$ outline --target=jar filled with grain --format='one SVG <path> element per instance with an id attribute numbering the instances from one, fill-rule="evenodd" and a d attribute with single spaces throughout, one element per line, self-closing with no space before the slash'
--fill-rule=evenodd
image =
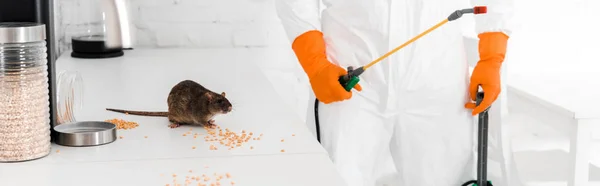
<path id="1" fill-rule="evenodd" d="M 46 45 L 45 25 L 37 23 L 0 23 L 0 162 L 14 162 L 32 160 L 47 156 L 50 152 L 50 111 Z"/>

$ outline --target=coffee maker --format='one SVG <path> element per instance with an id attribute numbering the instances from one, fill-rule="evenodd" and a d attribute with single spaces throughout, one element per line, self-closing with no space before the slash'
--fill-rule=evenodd
<path id="1" fill-rule="evenodd" d="M 125 0 L 77 0 L 79 7 L 75 10 L 72 16 L 77 24 L 70 25 L 67 29 L 70 34 L 66 39 L 71 40 L 72 46 L 71 56 L 77 58 L 84 58 L 91 59 L 119 57 L 125 55 L 123 50 L 131 48 L 128 7 Z"/>
<path id="2" fill-rule="evenodd" d="M 0 22 L 30 22 L 41 23 L 45 25 L 47 49 L 47 58 L 49 86 L 50 116 L 50 127 L 52 131 L 52 140 L 55 141 L 55 132 L 52 128 L 56 122 L 57 111 L 56 100 L 56 84 L 55 67 L 57 56 L 55 29 L 54 16 L 54 0 L 0 0 Z"/>

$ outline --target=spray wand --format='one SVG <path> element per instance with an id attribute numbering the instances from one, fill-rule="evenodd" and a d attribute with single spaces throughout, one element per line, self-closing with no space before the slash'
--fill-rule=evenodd
<path id="1" fill-rule="evenodd" d="M 346 91 L 350 91 L 360 80 L 359 77 L 362 73 L 375 64 L 406 46 L 439 27 L 450 21 L 456 20 L 464 14 L 470 13 L 477 14 L 484 14 L 488 11 L 486 6 L 475 6 L 477 7 L 467 9 L 457 10 L 454 12 L 447 18 L 425 31 L 410 40 L 390 51 L 384 55 L 364 66 L 359 68 L 355 69 L 351 66 L 347 68 L 348 73 L 340 77 L 339 81 Z"/>

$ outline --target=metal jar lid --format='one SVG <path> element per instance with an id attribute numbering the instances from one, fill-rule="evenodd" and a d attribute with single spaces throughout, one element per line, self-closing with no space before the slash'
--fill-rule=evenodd
<path id="1" fill-rule="evenodd" d="M 40 23 L 24 22 L 0 22 L 0 43 L 20 43 L 35 42 L 44 41 L 46 38 L 46 34 L 45 25 Z"/>

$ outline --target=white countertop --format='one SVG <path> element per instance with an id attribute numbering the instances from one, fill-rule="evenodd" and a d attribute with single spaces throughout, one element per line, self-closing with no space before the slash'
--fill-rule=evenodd
<path id="1" fill-rule="evenodd" d="M 164 185 L 173 181 L 171 177 L 159 177 L 160 174 L 178 174 L 182 176 L 190 169 L 199 170 L 206 164 L 214 171 L 229 171 L 235 178 L 236 185 L 343 185 L 326 153 L 292 109 L 284 105 L 268 81 L 257 67 L 255 61 L 264 59 L 263 55 L 278 49 L 260 49 L 137 49 L 126 52 L 125 56 L 118 58 L 88 60 L 71 58 L 69 52 L 65 52 L 57 62 L 57 73 L 63 70 L 75 70 L 81 73 L 84 84 L 84 98 L 83 109 L 76 113 L 77 120 L 104 120 L 116 118 L 137 122 L 139 126 L 134 129 L 117 131 L 117 136 L 124 137 L 108 145 L 89 147 L 66 147 L 53 144 L 51 154 L 43 159 L 20 163 L 0 165 L 0 185 L 24 184 L 29 185 L 111 185 Z M 208 134 L 202 127 L 185 125 L 171 130 L 167 118 L 128 115 L 106 111 L 106 107 L 133 110 L 167 111 L 166 98 L 172 86 L 184 79 L 193 80 L 216 92 L 224 91 L 235 107 L 232 113 L 216 117 L 216 123 L 223 129 L 227 128 L 239 134 L 243 130 L 256 136 L 263 134 L 260 140 L 251 140 L 238 148 L 230 150 L 217 142 L 205 142 L 204 137 Z M 23 183 L 31 176 L 39 180 Z M 217 146 L 218 150 L 210 150 L 211 143 Z M 197 138 L 192 137 L 197 133 Z"/>
<path id="2" fill-rule="evenodd" d="M 167 159 L 139 160 L 99 162 L 78 162 L 54 164 L 11 164 L 7 166 L 3 165 L 0 169 L 0 185 L 7 186 L 109 186 L 160 186 L 180 184 L 180 186 L 185 186 L 186 177 L 205 175 L 211 179 L 205 182 L 203 178 L 198 183 L 195 179 L 189 186 L 196 186 L 200 183 L 207 184 L 216 183 L 216 174 L 224 177 L 219 181 L 221 186 L 230 186 L 232 180 L 236 186 L 330 186 L 343 185 L 327 157 L 319 154 L 287 154 L 285 155 L 243 156 L 227 157 L 201 158 Z M 227 173 L 232 177 L 226 178 Z"/>

